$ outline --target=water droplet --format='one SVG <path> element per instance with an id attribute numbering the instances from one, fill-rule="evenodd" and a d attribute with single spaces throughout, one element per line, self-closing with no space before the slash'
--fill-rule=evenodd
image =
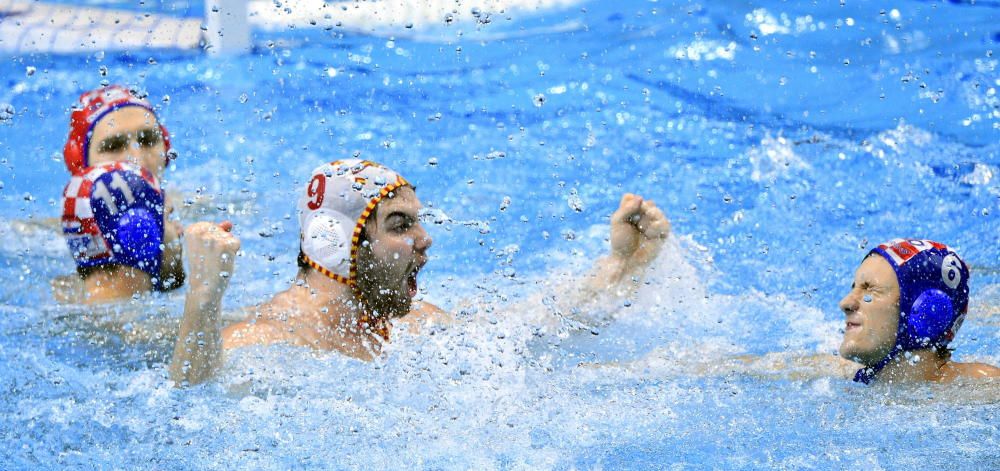
<path id="1" fill-rule="evenodd" d="M 546 98 L 544 94 L 536 94 L 533 98 L 533 100 L 534 106 L 539 107 L 543 106 L 545 102 Z"/>
<path id="2" fill-rule="evenodd" d="M 15 115 L 15 110 L 13 106 L 9 104 L 0 103 L 0 124 L 9 124 L 12 122 Z"/>
<path id="3" fill-rule="evenodd" d="M 867 294 L 863 296 L 863 301 L 867 303 L 871 303 L 873 300 L 872 296 Z"/>
<path id="4" fill-rule="evenodd" d="M 98 69 L 99 75 L 102 77 L 106 77 L 108 74 L 108 69 L 106 65 L 101 65 Z"/>
<path id="5" fill-rule="evenodd" d="M 582 200 L 579 196 L 577 190 L 573 188 L 567 198 L 567 202 L 570 207 L 576 212 L 583 212 L 584 206 Z"/>
<path id="6" fill-rule="evenodd" d="M 36 72 L 37 71 L 36 67 L 32 66 L 27 66 L 26 69 L 26 75 L 30 77 L 31 76 L 33 76 Z"/>
<path id="7" fill-rule="evenodd" d="M 504 196 L 500 205 L 499 209 L 501 212 L 504 211 L 510 206 L 511 202 L 511 198 L 508 196 Z"/>
<path id="8" fill-rule="evenodd" d="M 246 93 L 242 93 L 239 97 L 239 101 L 244 104 L 247 103 L 249 98 L 247 94 Z"/>
<path id="9" fill-rule="evenodd" d="M 432 157 L 428 159 L 427 164 L 431 166 L 435 166 L 439 164 L 438 158 L 434 157 Z"/>
<path id="10" fill-rule="evenodd" d="M 733 197 L 729 195 L 725 195 L 723 198 L 724 203 L 729 204 L 733 202 Z"/>

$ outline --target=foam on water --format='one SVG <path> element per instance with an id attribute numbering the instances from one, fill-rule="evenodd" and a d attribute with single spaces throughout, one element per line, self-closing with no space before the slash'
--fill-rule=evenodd
<path id="1" fill-rule="evenodd" d="M 954 344 L 958 360 L 1000 364 L 997 304 L 998 167 L 995 35 L 998 10 L 987 2 L 798 4 L 631 2 L 590 2 L 525 14 L 514 1 L 506 17 L 486 24 L 376 30 L 377 36 L 303 28 L 257 34 L 254 55 L 224 61 L 182 54 L 67 57 L 22 55 L 0 64 L 0 243 L 0 460 L 6 468 L 319 468 L 594 469 L 685 467 L 736 468 L 990 468 L 1000 461 L 996 384 L 867 388 L 852 384 L 822 358 L 836 351 L 844 321 L 836 306 L 863 254 L 891 237 L 919 235 L 950 243 L 973 267 L 971 312 Z M 304 177 L 317 163 L 354 155 L 386 161 L 416 184 L 435 243 L 420 281 L 420 296 L 455 313 L 455 324 L 414 335 L 398 329 L 383 356 L 372 363 L 282 346 L 234 351 L 220 380 L 186 390 L 172 389 L 165 370 L 184 292 L 158 295 L 104 310 L 54 305 L 47 282 L 74 269 L 48 218 L 57 217 L 64 170 L 59 154 L 72 100 L 102 80 L 135 84 L 157 104 L 181 155 L 164 180 L 183 221 L 232 219 L 244 244 L 224 304 L 229 310 L 266 299 L 293 279 L 298 232 L 292 203 Z M 575 313 L 558 304 L 606 248 L 607 219 L 626 190 L 651 198 L 670 216 L 674 234 L 635 295 L 599 297 Z M 179 2 L 144 5 L 169 12 Z"/>

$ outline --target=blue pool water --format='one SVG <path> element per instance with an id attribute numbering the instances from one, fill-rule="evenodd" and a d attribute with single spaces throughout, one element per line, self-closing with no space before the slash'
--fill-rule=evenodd
<path id="1" fill-rule="evenodd" d="M 848 2 L 566 2 L 534 12 L 494 13 L 490 24 L 445 24 L 376 35 L 300 29 L 255 34 L 253 54 L 223 60 L 189 52 L 94 53 L 84 56 L 16 55 L 0 60 L 0 459 L 4 469 L 74 468 L 149 469 L 429 468 L 434 469 L 806 468 L 995 468 L 1000 465 L 998 385 L 866 389 L 832 376 L 787 377 L 766 366 L 749 372 L 711 367 L 738 355 L 799 357 L 836 351 L 843 320 L 837 306 L 861 257 L 877 243 L 899 236 L 930 238 L 953 245 L 973 267 L 971 311 L 954 345 L 958 360 L 1000 364 L 1000 221 L 1000 71 L 1000 5 L 996 2 Z M 157 103 L 181 156 L 166 177 L 167 188 L 184 201 L 184 221 L 232 219 L 244 246 L 225 304 L 233 308 L 266 299 L 294 277 L 297 231 L 293 201 L 304 176 L 321 162 L 357 154 L 389 164 L 415 182 L 424 205 L 434 208 L 432 260 L 421 279 L 422 296 L 457 314 L 457 325 L 420 337 L 400 336 L 374 365 L 291 348 L 248 350 L 232 355 L 224 380 L 181 392 L 170 387 L 165 368 L 172 345 L 170 322 L 180 317 L 183 292 L 151 297 L 111 312 L 85 313 L 53 302 L 47 281 L 74 268 L 62 241 L 44 220 L 58 216 L 65 173 L 60 154 L 72 101 L 104 80 L 135 85 Z M 606 219 L 626 190 L 655 199 L 670 217 L 675 235 L 638 296 L 560 321 L 533 295 L 566 281 L 606 251 Z M 161 339 L 136 342 L 93 326 L 92 317 L 128 317 L 125 331 L 161 327 Z M 195 16 L 199 2 L 145 2 L 138 10 Z M 87 2 L 122 7 L 126 2 Z"/>

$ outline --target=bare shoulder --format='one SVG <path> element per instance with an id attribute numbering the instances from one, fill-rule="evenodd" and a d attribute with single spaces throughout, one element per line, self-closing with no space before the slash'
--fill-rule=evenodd
<path id="1" fill-rule="evenodd" d="M 76 274 L 57 276 L 50 283 L 53 296 L 57 302 L 65 304 L 84 302 L 86 294 L 85 284 L 82 277 Z"/>
<path id="2" fill-rule="evenodd" d="M 453 317 L 447 312 L 432 304 L 421 301 L 413 302 L 410 312 L 401 318 L 398 319 L 394 322 L 411 332 L 415 333 L 419 331 L 421 327 L 431 325 L 448 325 L 454 322 Z"/>
<path id="3" fill-rule="evenodd" d="M 225 327 L 222 331 L 223 349 L 232 349 L 255 345 L 264 345 L 283 341 L 287 335 L 287 331 L 273 321 L 262 319 L 253 319 L 235 323 Z"/>
<path id="4" fill-rule="evenodd" d="M 408 313 L 407 317 L 416 315 L 431 316 L 447 316 L 450 320 L 450 315 L 445 311 L 433 304 L 421 301 L 417 301 L 412 305 L 410 313 Z"/>
<path id="5" fill-rule="evenodd" d="M 953 362 L 949 364 L 951 372 L 947 375 L 948 379 L 969 378 L 1000 378 L 1000 368 L 990 365 L 982 363 L 957 363 Z"/>
<path id="6" fill-rule="evenodd" d="M 270 302 L 247 308 L 242 312 L 244 320 L 226 326 L 222 331 L 223 349 L 231 349 L 256 345 L 265 345 L 288 340 L 288 330 L 283 323 L 273 317 L 277 307 L 274 299 Z"/>

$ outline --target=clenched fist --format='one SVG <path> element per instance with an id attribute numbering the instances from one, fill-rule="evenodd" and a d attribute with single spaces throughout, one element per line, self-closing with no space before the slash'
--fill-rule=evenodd
<path id="1" fill-rule="evenodd" d="M 240 240 L 230 232 L 233 226 L 231 222 L 225 221 L 218 224 L 206 222 L 200 222 L 190 225 L 184 232 L 187 247 L 186 252 L 192 289 L 202 286 L 224 290 L 233 271 L 236 254 L 240 247 Z"/>
<path id="2" fill-rule="evenodd" d="M 619 208 L 611 217 L 611 255 L 621 261 L 630 269 L 643 268 L 656 258 L 670 232 L 670 223 L 660 209 L 650 200 L 645 200 L 640 196 L 628 193 L 622 196 Z"/>

